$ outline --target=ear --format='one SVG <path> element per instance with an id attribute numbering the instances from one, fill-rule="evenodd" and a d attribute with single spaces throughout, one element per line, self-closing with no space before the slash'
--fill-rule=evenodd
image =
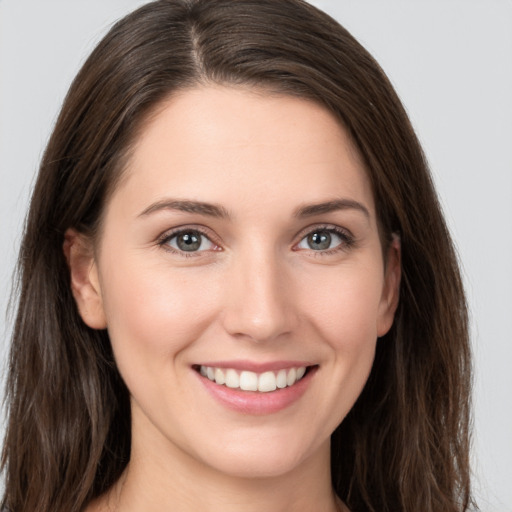
<path id="1" fill-rule="evenodd" d="M 377 335 L 380 337 L 386 334 L 392 326 L 396 310 L 398 306 L 401 275 L 401 248 L 400 239 L 397 234 L 393 234 L 391 242 L 388 249 L 385 267 L 384 285 L 380 304 L 379 305 L 379 311 L 377 323 Z"/>
<path id="2" fill-rule="evenodd" d="M 94 329 L 105 329 L 107 325 L 103 304 L 97 266 L 95 260 L 91 240 L 84 235 L 72 229 L 68 229 L 65 234 L 63 249 L 70 271 L 71 283 L 71 289 L 77 305 L 80 315 L 85 323 L 90 327 Z"/>

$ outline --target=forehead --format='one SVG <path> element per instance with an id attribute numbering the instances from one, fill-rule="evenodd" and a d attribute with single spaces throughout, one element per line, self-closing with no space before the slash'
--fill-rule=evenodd
<path id="1" fill-rule="evenodd" d="M 367 173 L 357 150 L 340 122 L 325 108 L 314 102 L 300 98 L 275 94 L 239 87 L 209 86 L 180 91 L 160 104 L 142 126 L 135 144 L 123 179 L 114 195 L 132 196 L 127 200 L 143 208 L 143 201 L 154 201 L 168 194 L 212 202 L 224 203 L 243 196 L 249 204 L 271 204 L 274 199 L 295 208 L 297 203 L 321 201 L 329 198 L 334 199 L 341 195 L 366 202 L 369 210 L 373 211 L 373 199 Z"/>

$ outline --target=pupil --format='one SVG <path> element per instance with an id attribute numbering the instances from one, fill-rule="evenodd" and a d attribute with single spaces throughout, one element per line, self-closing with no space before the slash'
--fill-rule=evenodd
<path id="1" fill-rule="evenodd" d="M 309 235 L 308 239 L 308 243 L 311 249 L 320 250 L 328 249 L 331 243 L 331 236 L 329 232 L 316 232 Z"/>
<path id="2" fill-rule="evenodd" d="M 195 251 L 199 249 L 201 244 L 201 238 L 195 233 L 191 232 L 189 233 L 185 233 L 178 236 L 177 243 L 178 246 L 181 250 L 190 252 L 191 251 Z"/>

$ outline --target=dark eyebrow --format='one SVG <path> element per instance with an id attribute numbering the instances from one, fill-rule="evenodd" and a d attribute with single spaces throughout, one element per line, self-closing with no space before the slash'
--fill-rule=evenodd
<path id="1" fill-rule="evenodd" d="M 339 199 L 315 204 L 302 206 L 297 209 L 294 214 L 297 217 L 303 218 L 336 211 L 340 210 L 353 209 L 360 211 L 369 219 L 370 215 L 369 211 L 362 203 L 349 199 Z"/>
<path id="2" fill-rule="evenodd" d="M 202 215 L 221 218 L 229 218 L 230 216 L 228 211 L 223 206 L 198 201 L 188 200 L 183 200 L 165 199 L 152 204 L 140 213 L 139 217 L 148 215 L 161 210 L 175 210 L 190 213 L 196 213 Z"/>

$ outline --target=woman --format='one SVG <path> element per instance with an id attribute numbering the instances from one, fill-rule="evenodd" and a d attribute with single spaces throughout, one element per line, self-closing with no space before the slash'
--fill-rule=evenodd
<path id="1" fill-rule="evenodd" d="M 378 65 L 356 41 L 332 19 L 302 1 L 160 1 L 148 4 L 119 22 L 95 49 L 71 87 L 41 165 L 20 254 L 20 299 L 13 340 L 8 390 L 9 420 L 3 458 L 6 477 L 5 507 L 14 511 L 242 510 L 463 511 L 471 505 L 468 459 L 468 402 L 470 367 L 465 303 L 455 256 L 419 144 L 398 98 Z"/>

